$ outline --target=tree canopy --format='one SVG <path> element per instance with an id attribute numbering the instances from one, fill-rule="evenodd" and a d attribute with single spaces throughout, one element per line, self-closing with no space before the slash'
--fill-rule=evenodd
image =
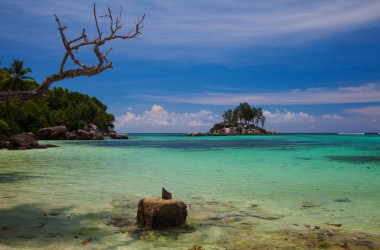
<path id="1" fill-rule="evenodd" d="M 248 126 L 246 125 L 252 126 L 259 127 L 263 128 L 265 123 L 266 119 L 261 108 L 256 108 L 252 106 L 247 103 L 241 103 L 233 109 L 229 109 L 222 114 L 223 121 L 214 125 L 211 131 L 215 131 L 224 127 L 231 127 Z"/>
<path id="2" fill-rule="evenodd" d="M 76 92 L 72 92 L 66 89 L 60 87 L 56 87 L 51 90 L 46 91 L 45 98 L 41 99 L 22 101 L 9 101 L 0 103 L 0 134 L 15 134 L 23 132 L 35 132 L 43 127 L 65 125 L 70 130 L 76 130 L 92 123 L 98 126 L 101 131 L 106 132 L 114 128 L 113 124 L 115 117 L 111 114 L 107 113 L 107 106 L 100 102 L 97 98 Z M 13 77 L 8 68 L 0 69 L 0 94 L 5 82 L 8 86 L 16 91 L 27 86 L 39 85 L 34 81 L 29 78 L 25 80 L 19 77 L 20 83 L 16 83 L 13 81 L 6 81 Z M 23 65 L 23 61 L 14 60 L 14 62 L 22 62 L 18 65 Z M 25 84 L 26 80 L 29 85 Z"/>
<path id="3" fill-rule="evenodd" d="M 258 108 L 252 107 L 247 103 L 240 103 L 234 110 L 230 109 L 226 111 L 222 114 L 224 124 L 232 126 L 241 125 L 252 125 L 259 126 L 259 124 L 263 127 L 265 123 L 265 117 L 261 108 Z"/>

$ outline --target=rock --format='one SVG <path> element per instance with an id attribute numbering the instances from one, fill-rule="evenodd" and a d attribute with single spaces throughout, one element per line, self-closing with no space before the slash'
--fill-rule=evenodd
<path id="1" fill-rule="evenodd" d="M 118 134 L 113 131 L 108 134 L 111 138 L 112 139 L 128 139 L 128 136 L 122 134 Z"/>
<path id="2" fill-rule="evenodd" d="M 8 140 L 9 138 L 6 136 L 0 135 L 0 149 L 7 149 L 11 146 Z"/>
<path id="3" fill-rule="evenodd" d="M 7 136 L 0 136 L 0 149 L 16 150 L 37 149 L 45 149 L 48 147 L 57 147 L 57 146 L 50 144 L 44 145 L 46 144 L 39 144 L 36 139 L 31 136 L 34 134 L 28 133 L 23 133 L 23 134 L 6 137 Z"/>
<path id="4" fill-rule="evenodd" d="M 48 146 L 45 144 L 38 144 L 38 145 L 33 148 L 35 149 L 47 149 Z"/>
<path id="5" fill-rule="evenodd" d="M 277 134 L 277 133 L 264 129 L 251 124 L 249 125 L 242 125 L 232 126 L 229 124 L 223 124 L 219 129 L 213 130 L 209 130 L 211 131 L 205 135 L 221 136 L 242 135 L 268 135 Z M 188 135 L 197 135 L 194 133 L 190 134 Z"/>
<path id="6" fill-rule="evenodd" d="M 162 199 L 167 200 L 173 199 L 172 198 L 172 194 L 169 192 L 163 187 L 162 190 Z"/>
<path id="7" fill-rule="evenodd" d="M 12 149 L 26 149 L 37 148 L 39 145 L 37 141 L 32 137 L 26 134 L 22 134 L 20 135 L 15 135 L 10 137 L 9 139 Z"/>
<path id="8" fill-rule="evenodd" d="M 192 132 L 187 134 L 189 136 L 205 136 L 209 134 L 206 133 L 196 132 Z"/>
<path id="9" fill-rule="evenodd" d="M 66 127 L 64 126 L 59 126 L 44 128 L 39 130 L 37 134 L 39 139 L 48 140 L 102 140 L 104 139 L 103 135 L 95 124 L 91 124 L 87 126 L 86 126 L 82 129 L 80 129 L 76 131 L 68 132 Z"/>
<path id="10" fill-rule="evenodd" d="M 76 134 L 77 134 L 77 138 L 83 140 L 89 140 L 91 136 L 90 137 L 90 133 L 84 130 L 80 129 L 79 129 Z"/>
<path id="11" fill-rule="evenodd" d="M 35 133 L 30 132 L 26 132 L 21 135 L 27 135 L 37 140 L 38 139 L 37 135 L 33 134 Z"/>
<path id="12" fill-rule="evenodd" d="M 93 124 L 89 124 L 89 125 L 83 128 L 83 130 L 88 131 L 86 132 L 91 132 L 100 133 L 100 132 L 97 126 Z"/>
<path id="13" fill-rule="evenodd" d="M 65 136 L 67 140 L 77 140 L 78 138 L 77 134 L 74 132 L 67 132 Z"/>
<path id="14" fill-rule="evenodd" d="M 65 139 L 65 138 L 67 131 L 67 130 L 66 126 L 56 126 L 54 127 L 49 127 L 38 130 L 37 134 L 38 138 L 38 139 L 47 140 L 52 140 Z"/>
<path id="15" fill-rule="evenodd" d="M 186 221 L 187 213 L 187 207 L 185 203 L 180 201 L 174 200 L 166 200 L 158 198 L 144 198 L 146 199 L 141 199 L 139 203 L 138 202 L 137 220 L 139 227 L 142 227 L 148 230 L 172 227 L 176 227 L 184 225 Z"/>
<path id="16" fill-rule="evenodd" d="M 332 200 L 335 202 L 351 202 L 350 198 L 341 198 L 337 199 Z"/>

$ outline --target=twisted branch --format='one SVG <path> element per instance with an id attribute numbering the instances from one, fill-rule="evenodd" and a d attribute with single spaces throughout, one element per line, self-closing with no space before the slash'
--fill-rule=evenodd
<path id="1" fill-rule="evenodd" d="M 0 101 L 25 100 L 41 98 L 53 83 L 67 79 L 82 76 L 92 76 L 100 73 L 109 68 L 112 68 L 112 62 L 107 57 L 112 48 L 109 48 L 104 54 L 100 49 L 107 41 L 118 39 L 128 39 L 137 38 L 141 33 L 141 29 L 144 27 L 143 22 L 145 18 L 145 14 L 135 22 L 134 30 L 129 32 L 127 35 L 118 35 L 117 32 L 122 28 L 121 21 L 121 12 L 115 21 L 110 8 L 108 8 L 108 14 L 99 17 L 108 17 L 110 23 L 108 36 L 104 36 L 100 29 L 97 17 L 96 6 L 94 3 L 93 10 L 93 14 L 97 32 L 97 36 L 92 40 L 89 39 L 84 28 L 81 35 L 69 41 L 66 37 L 65 30 L 69 27 L 62 25 L 57 15 L 54 15 L 57 23 L 63 45 L 66 51 L 62 59 L 61 65 L 58 73 L 46 77 L 40 86 L 34 90 L 26 91 L 14 91 L 0 92 Z M 92 46 L 93 51 L 98 60 L 98 64 L 96 65 L 89 66 L 83 63 L 76 57 L 75 52 L 84 47 L 87 47 Z M 78 67 L 73 69 L 65 69 L 68 58 Z"/>

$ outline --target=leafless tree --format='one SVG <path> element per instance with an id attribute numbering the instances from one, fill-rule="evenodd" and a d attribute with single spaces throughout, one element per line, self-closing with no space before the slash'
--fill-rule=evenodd
<path id="1" fill-rule="evenodd" d="M 60 67 L 59 72 L 46 77 L 41 84 L 35 89 L 27 91 L 12 91 L 0 92 L 0 101 L 27 100 L 41 98 L 53 83 L 67 79 L 82 76 L 91 76 L 99 74 L 105 70 L 113 67 L 112 62 L 107 59 L 107 56 L 112 49 L 113 48 L 108 49 L 105 53 L 99 49 L 110 40 L 123 39 L 121 40 L 136 38 L 141 34 L 141 30 L 144 26 L 143 23 L 145 15 L 138 19 L 135 23 L 134 29 L 127 34 L 123 35 L 119 35 L 118 33 L 122 27 L 121 20 L 121 13 L 115 20 L 110 8 L 108 8 L 108 13 L 100 17 L 109 19 L 109 35 L 104 35 L 99 26 L 96 10 L 96 6 L 94 3 L 93 10 L 93 14 L 97 32 L 94 39 L 89 39 L 84 28 L 81 35 L 71 40 L 68 40 L 65 34 L 65 30 L 69 27 L 61 24 L 59 18 L 55 14 L 55 18 L 65 51 Z M 98 64 L 89 66 L 81 62 L 77 57 L 76 52 L 80 49 L 86 47 L 91 47 L 98 60 Z M 68 69 L 64 69 L 69 58 L 76 66 L 76 68 Z"/>

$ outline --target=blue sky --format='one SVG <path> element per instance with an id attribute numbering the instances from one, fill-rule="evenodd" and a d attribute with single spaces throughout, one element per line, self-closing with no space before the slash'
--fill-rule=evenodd
<path id="1" fill-rule="evenodd" d="M 309 1 L 195 0 L 191 1 L 179 0 L 116 0 L 112 1 L 96 1 L 98 14 L 103 16 L 109 7 L 117 14 L 122 10 L 123 31 L 127 33 L 133 26 L 133 21 L 145 13 L 146 18 L 140 39 L 113 42 L 106 48 L 113 47 L 108 59 L 113 61 L 114 68 L 90 78 L 85 77 L 64 81 L 53 85 L 95 96 L 109 107 L 109 111 L 117 117 L 115 125 L 118 132 L 178 132 L 207 131 L 213 123 L 220 121 L 222 112 L 243 102 L 263 108 L 267 117 L 266 128 L 281 132 L 380 132 L 380 1 L 357 1 L 349 0 Z M 58 71 L 64 51 L 53 15 L 58 15 L 62 23 L 68 26 L 67 37 L 74 38 L 85 28 L 90 35 L 94 30 L 92 11 L 93 1 L 11 0 L 0 0 L 0 60 L 3 68 L 9 66 L 14 58 L 22 60 L 33 69 L 32 75 L 40 82 L 47 76 Z M 83 61 L 96 63 L 87 49 L 78 53 Z M 106 33 L 108 24 L 104 22 L 102 27 Z"/>

